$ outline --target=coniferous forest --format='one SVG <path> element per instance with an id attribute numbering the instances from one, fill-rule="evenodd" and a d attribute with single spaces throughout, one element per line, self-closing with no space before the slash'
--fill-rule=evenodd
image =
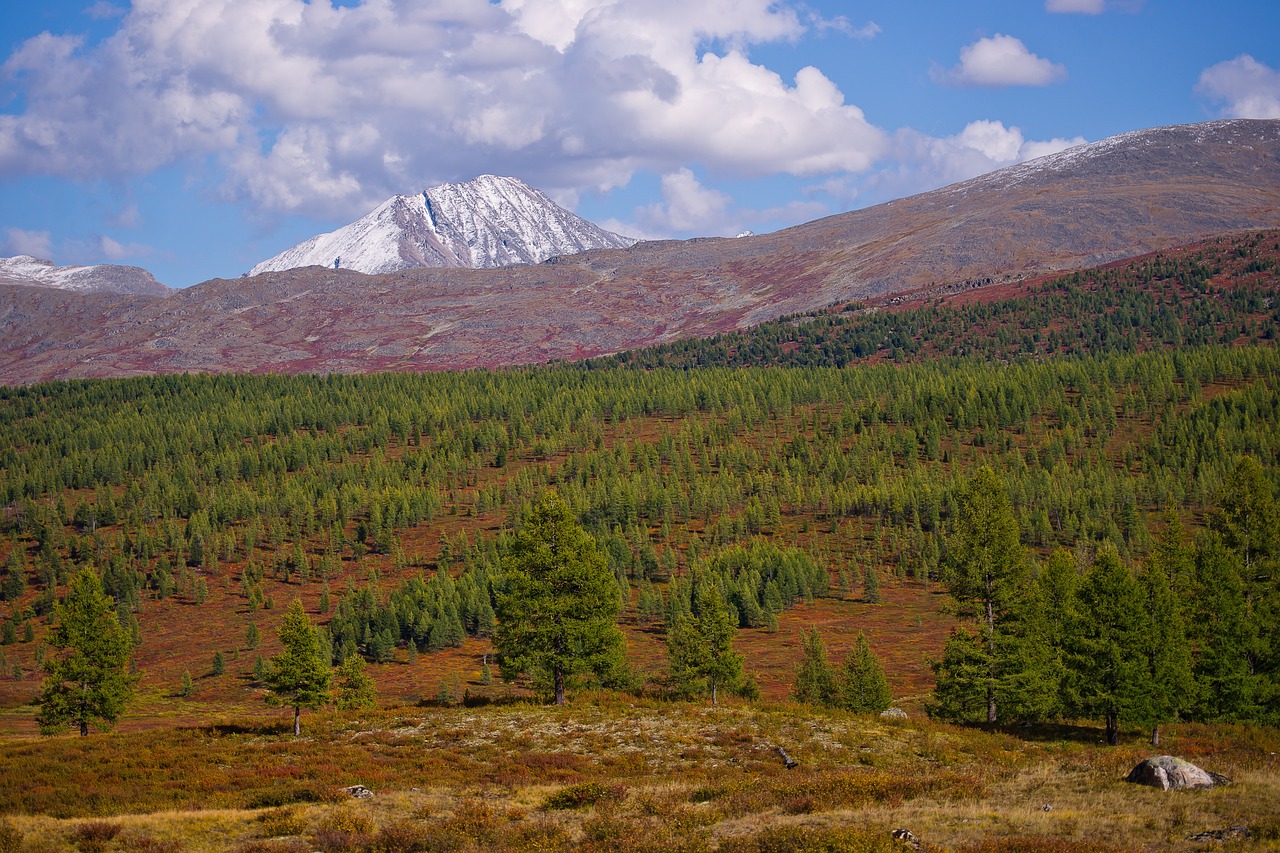
<path id="1" fill-rule="evenodd" d="M 444 374 L 165 376 L 73 381 L 0 389 L 0 726 L 30 733 L 43 680 L 59 659 L 58 628 L 71 614 L 60 601 L 88 568 L 115 604 L 115 619 L 133 651 L 134 714 L 200 720 L 200 696 L 219 714 L 270 715 L 260 698 L 282 681 L 284 621 L 341 681 L 351 709 L 419 703 L 446 707 L 574 696 L 631 696 L 633 701 L 800 701 L 815 714 L 864 713 L 895 704 L 938 722 L 985 725 L 984 733 L 1028 723 L 1093 727 L 1106 743 L 1155 741 L 1177 723 L 1280 725 L 1280 283 L 1280 234 L 1233 237 L 1025 286 L 998 300 L 987 287 L 898 306 L 856 304 L 727 335 L 574 364 Z M 537 581 L 538 535 L 550 516 L 580 528 L 610 614 L 626 641 L 581 666 L 517 661 L 500 616 L 520 612 Z M 839 623 L 851 642 L 824 647 L 819 629 Z M 590 790 L 587 806 L 618 794 Z"/>

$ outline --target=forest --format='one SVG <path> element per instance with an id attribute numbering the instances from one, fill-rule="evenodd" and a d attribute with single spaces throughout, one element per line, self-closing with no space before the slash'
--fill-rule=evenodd
<path id="1" fill-rule="evenodd" d="M 1172 721 L 1280 723 L 1280 542 L 1275 498 L 1280 481 L 1279 235 L 1272 232 L 1220 240 L 1029 285 L 1005 300 L 977 299 L 981 289 L 897 309 L 854 305 L 702 341 L 689 341 L 584 363 L 442 374 L 152 376 L 0 388 L 0 727 L 29 733 L 58 600 L 86 566 L 114 601 L 116 619 L 147 663 L 135 672 L 148 714 L 200 719 L 191 679 L 213 708 L 257 715 L 277 627 L 293 599 L 303 601 L 327 663 L 364 662 L 387 703 L 483 703 L 548 691 L 535 677 L 502 685 L 492 652 L 514 547 L 541 497 L 554 491 L 602 555 L 629 643 L 627 674 L 605 685 L 650 700 L 697 695 L 667 659 L 668 635 L 714 597 L 745 654 L 739 696 L 834 703 L 796 682 L 816 631 L 797 642 L 789 613 L 832 614 L 869 635 L 895 703 L 941 720 L 1008 725 L 1079 720 L 1104 727 L 1107 738 L 1147 738 Z M 1091 669 L 1106 652 L 1143 664 L 1114 672 Z M 1178 700 L 1142 701 L 1157 686 L 1176 686 Z M 568 685 L 587 696 L 602 683 L 588 673 Z M 891 637 L 874 620 L 905 626 Z M 216 654 L 225 672 L 206 673 Z"/>

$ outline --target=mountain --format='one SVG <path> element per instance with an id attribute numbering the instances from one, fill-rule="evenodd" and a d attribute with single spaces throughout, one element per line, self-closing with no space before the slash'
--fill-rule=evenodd
<path id="1" fill-rule="evenodd" d="M 420 267 L 493 268 L 516 264 L 539 263 L 551 257 L 594 249 L 627 247 L 635 241 L 603 229 L 555 204 L 543 193 L 514 178 L 484 175 L 466 183 L 440 185 L 413 196 L 394 196 L 364 217 L 334 232 L 318 235 L 252 268 L 251 275 L 315 265 L 346 268 L 373 275 Z"/>
<path id="2" fill-rule="evenodd" d="M 731 239 L 643 242 L 626 249 L 603 249 L 495 269 L 410 269 L 372 277 L 343 269 L 310 267 L 202 283 L 162 301 L 130 297 L 98 298 L 60 291 L 0 286 L 0 382 L 17 383 L 56 378 L 192 371 L 359 372 L 489 367 L 609 354 L 656 343 L 732 330 L 842 302 L 919 289 L 999 283 L 1136 256 L 1215 234 L 1280 227 L 1280 120 L 1235 120 L 1146 130 L 1087 145 L 945 188 L 769 234 Z"/>
<path id="3" fill-rule="evenodd" d="M 172 290 L 160 283 L 145 269 L 133 266 L 103 264 L 87 266 L 55 266 L 51 261 L 38 259 L 25 254 L 9 258 L 0 258 L 0 284 L 48 287 L 81 293 L 113 293 L 152 296 L 168 296 Z"/>

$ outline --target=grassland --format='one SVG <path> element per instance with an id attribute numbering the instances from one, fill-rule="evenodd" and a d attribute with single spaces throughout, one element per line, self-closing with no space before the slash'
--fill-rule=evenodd
<path id="1" fill-rule="evenodd" d="M 1280 733 L 1270 728 L 1172 726 L 1163 747 L 1233 779 L 1231 786 L 1208 791 L 1165 793 L 1122 782 L 1130 767 L 1152 751 L 1134 736 L 1119 748 L 1103 747 L 1098 729 L 1061 726 L 1001 731 L 950 727 L 916 716 L 902 723 L 778 703 L 709 707 L 642 700 L 602 692 L 581 695 L 566 709 L 515 701 L 478 707 L 390 708 L 356 716 L 316 715 L 300 740 L 287 735 L 285 724 L 233 722 L 40 741 L 8 737 L 0 746 L 7 784 L 0 793 L 0 810 L 27 850 L 529 850 L 577 848 L 591 850 L 903 850 L 888 834 L 895 828 L 909 828 L 928 850 L 1199 850 L 1188 835 L 1235 825 L 1248 826 L 1253 838 L 1230 849 L 1273 850 L 1280 835 Z M 355 801 L 340 789 L 364 784 L 374 798 Z M 800 762 L 794 770 L 784 768 L 778 746 Z"/>

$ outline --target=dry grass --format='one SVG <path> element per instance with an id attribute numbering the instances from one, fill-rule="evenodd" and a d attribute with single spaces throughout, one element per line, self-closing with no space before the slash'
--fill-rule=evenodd
<path id="1" fill-rule="evenodd" d="M 1238 824 L 1251 827 L 1255 838 L 1231 849 L 1273 850 L 1280 835 L 1280 732 L 1256 728 L 1179 726 L 1166 733 L 1166 748 L 1234 779 L 1229 789 L 1167 794 L 1122 783 L 1127 770 L 1150 750 L 1136 740 L 1114 749 L 1099 745 L 1099 731 L 1067 727 L 1002 732 L 959 728 L 917 719 L 902 723 L 772 703 L 715 708 L 630 699 L 604 693 L 587 695 L 567 709 L 508 703 L 473 709 L 392 708 L 351 718 L 317 715 L 307 736 L 297 740 L 273 726 L 245 723 L 34 741 L 16 737 L 0 741 L 0 774 L 25 782 L 0 789 L 0 851 L 9 826 L 23 850 L 247 851 L 398 851 L 512 849 L 797 851 L 896 850 L 888 831 L 907 827 L 931 850 L 1020 850 L 1061 853 L 1089 850 L 1199 850 L 1187 835 Z M 373 800 L 351 801 L 338 789 L 358 782 L 377 792 Z M 775 751 L 779 745 L 801 761 L 799 768 L 787 772 Z"/>

